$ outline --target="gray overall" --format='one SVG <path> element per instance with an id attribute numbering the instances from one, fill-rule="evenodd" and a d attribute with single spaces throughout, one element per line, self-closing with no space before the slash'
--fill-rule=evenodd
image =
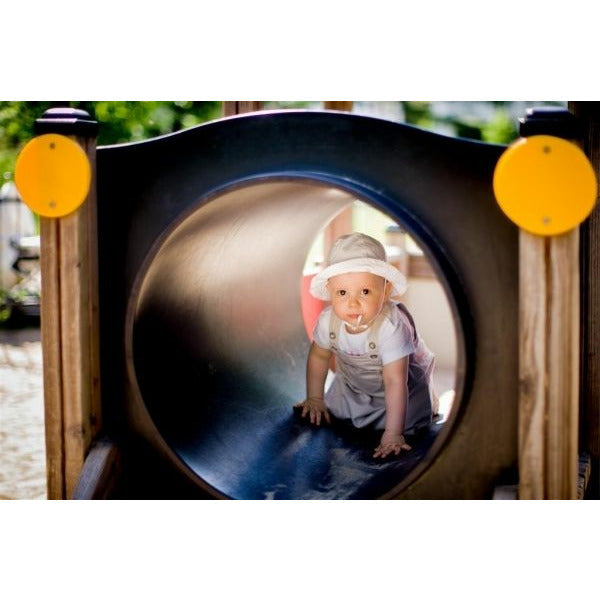
<path id="1" fill-rule="evenodd" d="M 357 427 L 371 426 L 377 429 L 385 429 L 385 396 L 382 361 L 378 351 L 378 333 L 389 309 L 394 310 L 395 306 L 388 303 L 370 327 L 367 341 L 368 353 L 358 356 L 350 356 L 338 349 L 337 340 L 343 323 L 332 310 L 329 330 L 331 349 L 336 357 L 336 375 L 325 396 L 325 401 L 331 413 L 338 418 L 351 420 L 353 425 Z M 409 355 L 408 380 L 408 400 L 404 432 L 410 434 L 432 422 L 432 406 L 431 383 L 434 359 L 433 355 L 418 336 L 412 317 L 403 304 L 398 304 L 397 309 L 401 311 L 403 318 L 408 321 L 416 350 Z"/>

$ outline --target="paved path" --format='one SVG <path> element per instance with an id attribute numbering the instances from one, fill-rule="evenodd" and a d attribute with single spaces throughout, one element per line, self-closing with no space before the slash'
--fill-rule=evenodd
<path id="1" fill-rule="evenodd" d="M 0 499 L 46 499 L 46 491 L 44 421 L 42 367 L 42 355 L 39 328 L 9 329 L 0 328 Z"/>

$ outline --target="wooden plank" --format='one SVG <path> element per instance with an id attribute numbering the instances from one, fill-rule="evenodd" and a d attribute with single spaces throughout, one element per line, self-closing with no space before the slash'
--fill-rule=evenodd
<path id="1" fill-rule="evenodd" d="M 579 230 L 576 229 L 563 235 L 546 238 L 530 234 L 524 231 L 520 231 L 519 318 L 520 339 L 519 412 L 519 498 L 524 499 L 573 499 L 577 497 L 579 390 L 579 285 L 578 264 Z"/>
<path id="2" fill-rule="evenodd" d="M 579 246 L 579 227 L 563 235 L 550 237 L 547 241 L 549 251 L 547 255 L 548 290 L 547 385 L 547 497 L 551 499 L 577 499 L 579 397 Z"/>
<path id="3" fill-rule="evenodd" d="M 227 116 L 231 116 L 244 113 L 257 111 L 262 110 L 263 106 L 263 101 L 223 101 L 223 115 L 227 117 Z"/>
<path id="4" fill-rule="evenodd" d="M 89 451 L 72 495 L 73 499 L 108 499 L 114 491 L 119 479 L 121 468 L 120 449 L 110 440 L 105 438 L 95 442 Z"/>
<path id="5" fill-rule="evenodd" d="M 344 111 L 351 112 L 353 107 L 353 101 L 324 101 L 324 108 L 327 110 L 331 110 Z"/>
<path id="6" fill-rule="evenodd" d="M 546 407 L 545 382 L 546 360 L 546 287 L 545 266 L 546 240 L 521 230 L 519 240 L 519 396 L 519 499 L 536 499 L 543 498 L 545 494 L 545 429 Z"/>
<path id="7" fill-rule="evenodd" d="M 581 293 L 580 260 L 580 240 L 585 238 L 585 225 L 584 236 L 580 235 L 580 226 L 562 235 L 537 238 L 525 232 L 520 231 L 520 420 L 519 441 L 520 497 L 532 499 L 577 499 L 580 419 L 580 385 L 586 364 L 586 344 L 580 341 L 585 338 L 585 323 L 581 330 L 582 300 L 586 316 L 585 287 L 588 283 L 584 274 L 584 289 Z"/>
<path id="8" fill-rule="evenodd" d="M 61 295 L 60 299 L 63 382 L 63 407 L 66 497 L 70 498 L 91 441 L 89 421 L 89 391 L 86 373 L 90 370 L 87 349 L 89 342 L 89 332 L 86 321 L 88 295 L 85 279 L 88 275 L 88 257 L 82 224 L 85 218 L 86 207 L 82 206 L 77 212 L 60 219 L 61 245 L 60 263 L 61 275 Z"/>
<path id="9" fill-rule="evenodd" d="M 79 227 L 79 212 L 59 219 L 60 243 L 59 266 L 61 274 L 60 302 L 61 328 L 61 360 L 63 384 L 63 421 L 64 425 L 63 438 L 65 462 L 65 482 L 66 498 L 71 497 L 72 489 L 71 485 L 73 475 L 83 465 L 83 424 L 81 420 L 81 406 L 82 400 L 80 386 L 82 379 L 81 366 L 82 341 L 79 336 L 82 325 L 80 290 L 81 265 L 85 264 L 85 257 L 80 256 L 79 248 L 80 242 Z"/>
<path id="10" fill-rule="evenodd" d="M 90 193 L 82 206 L 72 214 L 60 219 L 59 224 L 61 239 L 60 253 L 61 285 L 62 360 L 63 368 L 63 406 L 65 473 L 65 491 L 67 499 L 71 497 L 92 440 L 100 425 L 98 339 L 97 252 L 95 193 L 90 185 Z M 95 144 L 76 138 L 88 155 L 91 165 L 95 166 Z"/>
<path id="11" fill-rule="evenodd" d="M 85 149 L 92 167 L 92 182 L 89 195 L 77 211 L 59 219 L 42 219 L 41 234 L 42 294 L 41 318 L 44 365 L 48 491 L 48 497 L 54 499 L 70 498 L 73 492 L 91 442 L 100 427 L 99 345 L 96 210 L 95 179 L 95 140 L 71 137 Z"/>
<path id="12" fill-rule="evenodd" d="M 60 499 L 65 498 L 64 465 L 62 388 L 60 298 L 60 274 L 58 257 L 60 245 L 58 220 L 42 217 L 40 221 L 40 261 L 42 288 L 40 316 L 42 345 L 46 451 L 47 493 L 48 499 Z"/>

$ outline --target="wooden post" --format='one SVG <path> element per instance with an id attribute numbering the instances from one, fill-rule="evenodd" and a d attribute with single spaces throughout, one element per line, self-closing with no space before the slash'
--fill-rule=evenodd
<path id="1" fill-rule="evenodd" d="M 227 117 L 227 116 L 231 116 L 244 113 L 258 111 L 263 108 L 263 101 L 223 101 L 223 115 Z"/>
<path id="2" fill-rule="evenodd" d="M 36 121 L 36 134 L 57 133 L 71 137 L 84 149 L 92 167 L 92 181 L 87 199 L 74 213 L 58 219 L 42 217 L 40 222 L 41 240 L 40 254 L 42 278 L 41 313 L 47 465 L 47 486 L 49 499 L 65 499 L 71 497 L 90 444 L 100 427 L 99 349 L 96 203 L 95 155 L 97 123 L 84 111 L 73 109 L 51 109 Z"/>
<path id="3" fill-rule="evenodd" d="M 577 499 L 578 457 L 580 293 L 579 288 L 579 227 L 561 235 L 542 237 L 520 230 L 519 305 L 520 332 L 519 347 L 520 358 L 519 415 L 519 499 Z M 532 131 L 529 135 L 537 133 L 554 134 L 551 122 L 550 129 Z M 538 120 L 536 127 L 549 127 Z"/>
<path id="4" fill-rule="evenodd" d="M 544 238 L 520 231 L 520 392 L 519 449 L 520 471 L 519 495 L 521 499 L 576 499 L 578 463 L 579 363 L 579 230 L 559 236 Z"/>
<path id="5" fill-rule="evenodd" d="M 353 101 L 324 101 L 324 106 L 325 110 L 343 111 L 351 112 L 353 107 Z"/>

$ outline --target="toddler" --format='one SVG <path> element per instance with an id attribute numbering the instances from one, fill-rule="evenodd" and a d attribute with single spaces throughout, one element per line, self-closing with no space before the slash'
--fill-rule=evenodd
<path id="1" fill-rule="evenodd" d="M 321 313 L 316 324 L 307 363 L 307 398 L 297 405 L 303 418 L 309 417 L 312 424 L 331 423 L 331 415 L 339 419 L 348 420 L 356 427 L 373 427 L 384 431 L 373 455 L 377 459 L 411 449 L 404 437 L 431 423 L 433 396 L 432 379 L 434 356 L 417 334 L 413 319 L 405 306 L 390 300 L 404 293 L 407 286 L 405 276 L 388 262 L 384 248 L 380 242 L 362 232 L 339 237 L 334 243 L 329 254 L 326 268 L 312 279 L 310 291 L 314 297 L 332 302 Z M 325 383 L 332 355 L 335 355 L 336 372 L 332 384 L 324 395 Z"/>

